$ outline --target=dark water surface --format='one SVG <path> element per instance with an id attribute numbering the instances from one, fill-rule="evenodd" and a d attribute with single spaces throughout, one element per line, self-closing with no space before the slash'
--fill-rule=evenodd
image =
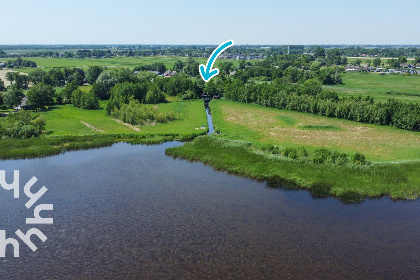
<path id="1" fill-rule="evenodd" d="M 12 199 L 11 191 L 0 190 L 0 230 L 7 230 L 8 237 L 14 237 L 16 228 L 26 232 L 25 219 L 32 214 L 24 206 L 23 186 L 34 174 L 39 180 L 34 186 L 45 186 L 49 189 L 41 203 L 54 203 L 54 212 L 40 212 L 54 218 L 54 224 L 38 226 L 49 239 L 44 243 L 33 236 L 33 241 L 40 248 L 34 253 L 21 241 L 20 258 L 12 258 L 10 249 L 7 258 L 0 259 L 0 279 L 420 279 L 420 202 L 394 202 L 387 198 L 366 201 L 360 204 L 345 204 L 333 198 L 315 199 L 308 192 L 269 188 L 263 183 L 215 171 L 210 167 L 165 156 L 164 148 L 178 144 L 173 142 L 155 146 L 134 146 L 127 144 L 116 144 L 111 147 L 67 153 L 63 155 L 37 159 L 0 161 L 0 169 L 8 170 L 7 175 L 11 178 L 13 169 L 20 170 L 21 199 Z"/>

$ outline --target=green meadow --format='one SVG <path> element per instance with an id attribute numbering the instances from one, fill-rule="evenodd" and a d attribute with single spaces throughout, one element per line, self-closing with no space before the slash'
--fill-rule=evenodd
<path id="1" fill-rule="evenodd" d="M 130 126 L 121 122 L 116 120 L 113 116 L 107 115 L 105 109 L 107 101 L 101 101 L 99 110 L 85 110 L 74 106 L 70 104 L 62 105 L 58 105 L 51 107 L 47 111 L 41 113 L 46 117 L 47 123 L 46 130 L 50 132 L 50 136 L 81 136 L 97 134 L 174 134 L 185 135 L 205 133 L 207 130 L 199 129 L 201 125 L 206 125 L 206 117 L 202 101 L 169 102 L 156 105 L 142 105 L 145 106 L 153 106 L 158 107 L 161 112 L 166 112 L 173 111 L 178 119 L 171 122 L 140 126 Z"/>
<path id="2" fill-rule="evenodd" d="M 367 124 L 292 111 L 269 108 L 257 105 L 225 100 L 213 100 L 210 104 L 215 128 L 224 138 L 251 142 L 260 145 L 268 144 L 277 145 L 284 148 L 301 146 L 310 151 L 320 148 L 325 148 L 350 154 L 361 153 L 365 155 L 369 161 L 378 162 L 414 160 L 420 160 L 420 133 L 384 126 Z"/>
<path id="3" fill-rule="evenodd" d="M 55 58 L 33 57 L 24 58 L 33 61 L 37 64 L 38 67 L 48 68 L 59 67 L 86 67 L 93 66 L 116 67 L 125 67 L 132 68 L 143 65 L 147 65 L 159 62 L 163 63 L 167 69 L 171 69 L 177 60 L 187 61 L 187 57 L 167 56 L 155 56 L 151 57 L 125 57 L 103 58 L 91 58 L 87 59 L 73 58 Z M 217 60 L 215 64 L 216 68 L 220 62 L 226 62 L 228 61 L 233 63 L 234 67 L 239 64 L 239 60 Z M 194 58 L 194 60 L 200 63 L 206 64 L 208 58 Z M 37 68 L 24 68 L 18 70 L 22 72 L 30 72 Z"/>
<path id="4" fill-rule="evenodd" d="M 416 103 L 420 102 L 420 75 L 392 74 L 381 75 L 378 73 L 367 73 L 349 72 L 342 75 L 344 85 L 322 86 L 326 89 L 336 91 L 339 97 L 358 96 L 360 95 L 364 97 L 367 96 L 373 97 L 377 101 L 385 102 L 390 98 L 396 99 L 407 102 L 412 102 Z"/>

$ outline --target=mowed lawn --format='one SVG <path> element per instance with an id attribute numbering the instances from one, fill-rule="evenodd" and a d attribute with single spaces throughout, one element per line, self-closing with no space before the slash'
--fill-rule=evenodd
<path id="1" fill-rule="evenodd" d="M 236 139 L 263 144 L 272 144 L 284 147 L 296 147 L 303 146 L 309 150 L 323 147 L 333 150 L 350 154 L 358 152 L 362 153 L 371 161 L 378 162 L 391 161 L 420 160 L 420 133 L 401 130 L 396 128 L 376 125 L 365 124 L 344 120 L 297 112 L 277 109 L 225 100 L 214 100 L 210 103 L 215 128 L 221 132 L 221 136 L 231 139 Z"/>
<path id="2" fill-rule="evenodd" d="M 50 111 L 43 112 L 47 120 L 46 130 L 52 131 L 51 135 L 55 136 L 64 135 L 91 135 L 96 133 L 107 134 L 131 134 L 139 133 L 162 134 L 169 134 L 173 133 L 184 134 L 190 134 L 205 131 L 198 128 L 202 125 L 206 125 L 206 116 L 203 101 L 175 102 L 171 102 L 154 105 L 143 105 L 146 106 L 157 106 L 161 112 L 173 111 L 179 120 L 163 124 L 136 126 L 136 129 L 116 121 L 116 119 L 106 113 L 105 109 L 107 101 L 101 101 L 99 110 L 86 110 L 75 107 L 72 104 L 52 106 Z"/>
<path id="3" fill-rule="evenodd" d="M 378 73 L 346 73 L 342 75 L 344 85 L 324 86 L 325 89 L 336 91 L 340 97 L 357 96 L 371 96 L 377 101 L 385 102 L 390 98 L 392 98 L 408 102 L 420 103 L 420 75 L 414 75 L 392 74 L 381 75 Z"/>

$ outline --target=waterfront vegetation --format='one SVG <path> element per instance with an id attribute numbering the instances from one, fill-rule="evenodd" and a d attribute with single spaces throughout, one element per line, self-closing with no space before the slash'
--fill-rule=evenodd
<path id="1" fill-rule="evenodd" d="M 210 165 L 218 170 L 225 170 L 231 173 L 266 181 L 270 187 L 307 188 L 315 197 L 335 196 L 346 202 L 358 202 L 364 200 L 367 196 L 372 197 L 387 195 L 396 199 L 416 199 L 420 194 L 420 162 L 410 162 L 395 164 L 377 164 L 370 166 L 346 165 L 327 165 L 311 163 L 304 160 L 292 160 L 263 151 L 252 143 L 236 140 L 229 140 L 216 135 L 198 137 L 192 142 L 186 143 L 182 146 L 166 149 L 167 154 L 176 157 L 202 162 Z"/>

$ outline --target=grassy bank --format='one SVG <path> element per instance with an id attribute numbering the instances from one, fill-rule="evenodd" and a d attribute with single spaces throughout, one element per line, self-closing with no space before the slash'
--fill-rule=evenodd
<path id="1" fill-rule="evenodd" d="M 166 153 L 172 156 L 190 160 L 196 160 L 212 166 L 216 169 L 260 180 L 267 180 L 269 185 L 273 187 L 307 188 L 314 196 L 323 197 L 330 195 L 337 197 L 346 202 L 354 202 L 361 201 L 367 197 L 377 197 L 385 194 L 396 199 L 416 199 L 420 194 L 420 162 L 393 164 L 377 164 L 368 167 L 352 166 L 323 165 L 310 163 L 303 161 L 293 161 L 261 151 L 256 145 L 249 142 L 230 140 L 217 136 L 200 136 L 193 141 L 182 146 L 167 149 Z"/>
<path id="2" fill-rule="evenodd" d="M 247 104 L 225 100 L 214 100 L 210 102 L 215 129 L 220 131 L 223 137 L 233 140 L 240 140 L 252 142 L 258 145 L 272 144 L 282 147 L 304 147 L 309 151 L 319 148 L 325 148 L 350 154 L 361 153 L 365 155 L 369 161 L 378 162 L 414 160 L 420 160 L 420 133 L 401 130 L 396 128 L 383 126 L 366 124 L 292 111 L 275 109 L 252 104 Z"/>
<path id="3" fill-rule="evenodd" d="M 189 140 L 198 136 L 200 134 L 196 133 L 187 135 L 188 134 L 103 134 L 80 136 L 66 136 L 44 137 L 25 139 L 9 139 L 1 140 L 0 159 L 14 159 L 31 158 L 49 156 L 64 153 L 68 151 L 80 150 L 103 147 L 112 145 L 113 143 L 122 142 L 137 144 L 158 144 L 169 141 L 176 140 Z"/>

